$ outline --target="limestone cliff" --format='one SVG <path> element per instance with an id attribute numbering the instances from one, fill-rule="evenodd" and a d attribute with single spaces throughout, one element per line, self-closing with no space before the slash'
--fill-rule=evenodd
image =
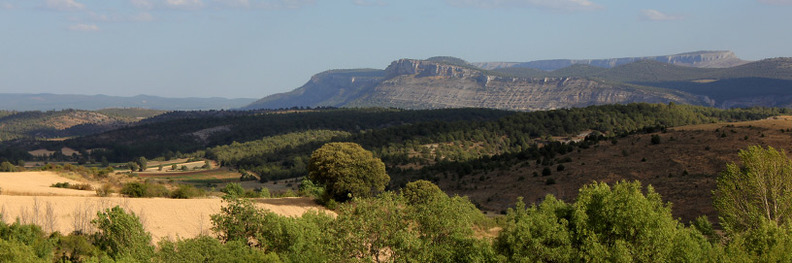
<path id="1" fill-rule="evenodd" d="M 385 71 L 386 79 L 378 85 L 370 92 L 350 102 L 347 106 L 384 106 L 406 108 L 449 108 L 472 107 L 517 110 L 539 110 L 605 104 L 640 102 L 657 102 L 661 103 L 676 102 L 691 104 L 704 104 L 701 99 L 691 94 L 666 90 L 641 88 L 637 86 L 609 84 L 599 81 L 582 78 L 521 78 L 491 75 L 487 72 L 472 68 L 443 64 L 427 61 L 403 59 L 393 62 Z"/>
<path id="2" fill-rule="evenodd" d="M 372 107 L 391 107 L 411 109 L 475 107 L 513 110 L 539 110 L 605 104 L 617 104 L 637 102 L 663 103 L 672 102 L 720 107 L 745 106 L 787 106 L 792 104 L 792 58 L 767 59 L 727 68 L 699 68 L 677 65 L 686 63 L 692 65 L 714 65 L 734 58 L 732 52 L 693 52 L 664 57 L 664 62 L 653 60 L 641 60 L 608 69 L 596 68 L 581 64 L 561 70 L 565 74 L 558 74 L 531 69 L 528 75 L 520 71 L 484 70 L 462 60 L 448 57 L 438 57 L 425 60 L 401 59 L 393 62 L 384 70 L 367 69 L 349 70 L 332 70 L 315 75 L 305 85 L 291 92 L 272 95 L 246 107 L 247 109 L 270 108 L 289 108 L 297 106 Z M 615 65 L 630 59 L 613 59 L 596 63 Z"/>
<path id="3" fill-rule="evenodd" d="M 662 89 L 650 89 L 632 85 L 618 84 L 609 84 L 601 81 L 582 78 L 522 78 L 505 76 L 466 65 L 455 65 L 425 60 L 401 59 L 391 63 L 384 71 L 362 70 L 329 71 L 318 74 L 303 86 L 291 92 L 269 96 L 247 107 L 248 109 L 263 108 L 288 108 L 298 106 L 311 106 L 391 107 L 416 109 L 473 107 L 518 110 L 538 110 L 603 104 L 644 102 L 704 104 L 699 97 L 687 93 Z"/>

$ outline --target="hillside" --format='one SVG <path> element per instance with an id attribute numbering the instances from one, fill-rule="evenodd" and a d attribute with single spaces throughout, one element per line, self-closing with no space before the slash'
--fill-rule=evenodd
<path id="1" fill-rule="evenodd" d="M 238 108 L 255 101 L 254 99 L 200 98 L 171 98 L 143 95 L 128 97 L 97 95 L 55 94 L 31 94 L 9 93 L 0 93 L 0 110 L 31 111 L 43 111 L 69 109 L 92 110 L 96 110 L 106 108 L 138 108 L 162 110 L 195 110 L 226 109 Z"/>
<path id="2" fill-rule="evenodd" d="M 501 156 L 479 166 L 488 167 L 488 163 L 509 163 L 508 167 L 500 168 L 479 169 L 457 178 L 453 172 L 436 174 L 440 186 L 447 192 L 468 196 L 484 210 L 498 212 L 510 207 L 520 195 L 528 202 L 540 201 L 549 193 L 563 200 L 574 200 L 580 187 L 593 181 L 616 182 L 620 180 L 638 180 L 645 184 L 651 184 L 664 199 L 672 203 L 672 211 L 675 217 L 681 217 L 683 222 L 688 222 L 701 215 L 706 215 L 710 218 L 717 218 L 712 202 L 712 191 L 715 187 L 715 180 L 727 163 L 738 161 L 737 151 L 752 145 L 761 145 L 790 150 L 789 140 L 792 135 L 792 117 L 784 116 L 761 120 L 733 123 L 716 123 L 676 127 L 660 132 L 641 133 L 598 142 L 586 148 L 578 148 L 567 153 L 558 154 L 548 160 L 521 160 L 517 157 Z M 651 136 L 659 136 L 659 144 L 653 144 Z M 544 168 L 549 168 L 550 175 L 543 175 Z"/>
<path id="3" fill-rule="evenodd" d="M 108 131 L 122 126 L 164 113 L 164 111 L 140 109 L 106 109 L 95 111 L 78 110 L 68 109 L 70 110 L 50 111 L 43 112 L 37 111 L 18 112 L 12 111 L 0 111 L 0 141 L 24 137 L 49 138 L 80 136 Z"/>

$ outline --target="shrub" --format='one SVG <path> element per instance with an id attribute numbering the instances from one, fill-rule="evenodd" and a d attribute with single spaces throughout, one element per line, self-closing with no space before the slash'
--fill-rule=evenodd
<path id="1" fill-rule="evenodd" d="M 59 183 L 52 184 L 51 187 L 60 188 L 72 189 L 79 190 L 93 190 L 93 187 L 89 184 L 85 183 L 81 184 L 71 184 L 68 182 L 57 182 Z"/>
<path id="2" fill-rule="evenodd" d="M 0 164 L 0 172 L 16 172 L 17 170 L 16 166 L 15 166 L 9 162 L 5 161 L 1 163 Z"/>
<path id="3" fill-rule="evenodd" d="M 320 186 L 313 183 L 314 182 L 307 178 L 304 178 L 301 183 L 298 192 L 300 196 L 302 196 L 311 197 L 317 199 L 321 198 L 324 194 L 324 188 Z"/>
<path id="4" fill-rule="evenodd" d="M 110 196 L 113 192 L 114 194 L 113 186 L 107 182 L 100 187 L 96 189 L 96 192 L 97 196 L 101 197 L 105 197 Z"/>
<path id="5" fill-rule="evenodd" d="M 170 197 L 170 191 L 164 186 L 159 184 L 155 184 L 146 182 L 145 183 L 135 182 L 130 182 L 123 185 L 120 193 L 128 197 Z"/>
<path id="6" fill-rule="evenodd" d="M 120 193 L 126 196 L 131 197 L 145 197 L 147 192 L 148 185 L 142 183 L 136 182 L 131 182 L 123 185 L 121 190 Z"/>
<path id="7" fill-rule="evenodd" d="M 542 171 L 542 176 L 548 176 L 552 174 L 552 173 L 549 167 L 544 167 Z"/>
<path id="8" fill-rule="evenodd" d="M 661 143 L 661 139 L 660 135 L 659 135 L 656 134 L 651 136 L 651 141 L 650 139 L 651 144 L 656 145 Z"/>
<path id="9" fill-rule="evenodd" d="M 194 185 L 185 184 L 181 184 L 174 190 L 170 193 L 170 197 L 172 198 L 181 199 L 188 199 L 202 196 L 204 195 L 204 191 L 193 186 Z"/>
<path id="10" fill-rule="evenodd" d="M 240 197 L 244 195 L 245 191 L 241 184 L 237 183 L 229 183 L 225 185 L 225 187 L 220 191 L 231 197 Z"/>
<path id="11" fill-rule="evenodd" d="M 150 244 L 152 239 L 150 234 L 146 232 L 138 217 L 133 213 L 126 213 L 119 205 L 101 212 L 97 212 L 97 218 L 90 222 L 96 226 L 99 231 L 96 233 L 95 240 L 97 246 L 108 253 L 108 255 L 117 260 L 123 258 L 132 258 L 140 262 L 148 262 L 154 253 L 154 246 Z"/>

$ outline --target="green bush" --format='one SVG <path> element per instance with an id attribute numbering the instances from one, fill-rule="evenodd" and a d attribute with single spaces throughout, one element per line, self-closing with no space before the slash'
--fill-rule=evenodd
<path id="1" fill-rule="evenodd" d="M 55 259 L 59 262 L 84 262 L 102 257 L 107 257 L 106 253 L 95 246 L 93 244 L 89 238 L 83 235 L 71 234 L 66 236 L 58 236 L 57 241 L 57 247 L 55 253 Z"/>
<path id="2" fill-rule="evenodd" d="M 173 190 L 170 195 L 171 198 L 182 199 L 188 199 L 203 196 L 205 195 L 204 191 L 193 186 L 188 184 L 182 184 L 177 187 L 177 189 Z"/>
<path id="3" fill-rule="evenodd" d="M 146 193 L 148 192 L 148 185 L 143 183 L 137 182 L 128 182 L 130 183 L 125 183 L 122 187 L 120 193 L 128 197 L 146 197 Z"/>
<path id="4" fill-rule="evenodd" d="M 138 217 L 133 213 L 127 213 L 118 206 L 97 213 L 97 218 L 91 221 L 99 231 L 95 234 L 95 245 L 101 249 L 114 259 L 131 258 L 141 262 L 149 261 L 154 253 L 154 247 L 151 243 L 151 235 L 145 231 Z"/>
<path id="5" fill-rule="evenodd" d="M 160 248 L 153 260 L 155 262 L 161 262 L 165 263 L 176 262 L 205 262 L 209 263 L 218 262 L 282 262 L 277 254 L 259 249 L 248 247 L 244 242 L 229 242 L 224 244 L 214 238 L 207 236 L 200 236 L 195 238 L 176 241 L 163 240 L 159 244 Z"/>
<path id="6" fill-rule="evenodd" d="M 225 185 L 225 187 L 220 191 L 231 197 L 242 197 L 245 193 L 245 189 L 238 183 L 229 183 Z"/>
<path id="7" fill-rule="evenodd" d="M 9 241 L 0 239 L 0 262 L 28 262 L 32 263 L 41 262 L 50 262 L 50 261 L 37 257 L 32 248 L 28 246 L 17 241 Z"/>
<path id="8" fill-rule="evenodd" d="M 170 192 L 164 185 L 153 183 L 146 182 L 142 183 L 138 182 L 130 182 L 124 184 L 121 189 L 120 193 L 128 197 L 167 197 L 172 196 Z"/>
<path id="9" fill-rule="evenodd" d="M 10 162 L 5 161 L 1 163 L 0 164 L 0 172 L 15 172 L 17 171 L 17 167 L 10 163 Z"/>

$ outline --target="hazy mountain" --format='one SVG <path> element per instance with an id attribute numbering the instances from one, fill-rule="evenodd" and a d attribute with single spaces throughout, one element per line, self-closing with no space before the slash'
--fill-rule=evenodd
<path id="1" fill-rule="evenodd" d="M 551 71 L 579 64 L 588 65 L 606 68 L 610 68 L 643 60 L 651 60 L 676 65 L 704 68 L 724 68 L 736 66 L 744 64 L 748 62 L 738 58 L 732 51 L 699 51 L 693 52 L 661 56 L 633 57 L 602 59 L 565 59 L 543 60 L 524 62 L 488 62 L 470 63 L 483 69 L 490 70 L 504 68 L 530 68 L 548 71 Z"/>
<path id="2" fill-rule="evenodd" d="M 131 97 L 125 97 L 101 95 L 50 94 L 28 94 L 6 93 L 0 95 L 0 109 L 5 110 L 15 110 L 20 111 L 74 109 L 93 110 L 107 108 L 140 108 L 164 110 L 198 110 L 221 109 L 230 109 L 242 107 L 256 100 L 243 98 L 237 99 L 217 98 L 170 98 L 142 95 Z"/>
<path id="3" fill-rule="evenodd" d="M 291 92 L 271 95 L 247 106 L 246 109 L 331 106 L 336 107 L 368 107 L 373 106 L 415 109 L 475 107 L 514 110 L 539 110 L 605 104 L 638 102 L 663 103 L 669 102 L 722 107 L 745 106 L 792 106 L 792 58 L 767 59 L 727 68 L 700 68 L 660 62 L 656 59 L 650 60 L 641 60 L 608 68 L 599 67 L 588 64 L 575 64 L 553 71 L 546 71 L 530 68 L 511 67 L 486 70 L 460 59 L 449 57 L 436 57 L 425 60 L 405 59 L 395 61 L 384 70 L 365 69 L 351 70 L 331 70 L 316 75 L 306 84 Z M 691 64 L 719 64 L 715 58 L 698 53 L 687 53 L 666 58 L 670 61 L 686 61 Z M 698 54 L 699 62 L 681 59 Z M 731 52 L 724 52 L 721 58 L 730 59 Z M 614 59 L 613 61 L 625 61 L 628 59 Z"/>
<path id="4" fill-rule="evenodd" d="M 128 108 L 124 109 L 115 108 L 92 111 L 71 109 L 54 111 L 25 111 L 21 112 L 0 110 L 0 141 L 25 137 L 48 138 L 79 136 L 103 132 L 125 126 L 132 123 L 164 113 L 165 111 L 157 110 Z"/>

